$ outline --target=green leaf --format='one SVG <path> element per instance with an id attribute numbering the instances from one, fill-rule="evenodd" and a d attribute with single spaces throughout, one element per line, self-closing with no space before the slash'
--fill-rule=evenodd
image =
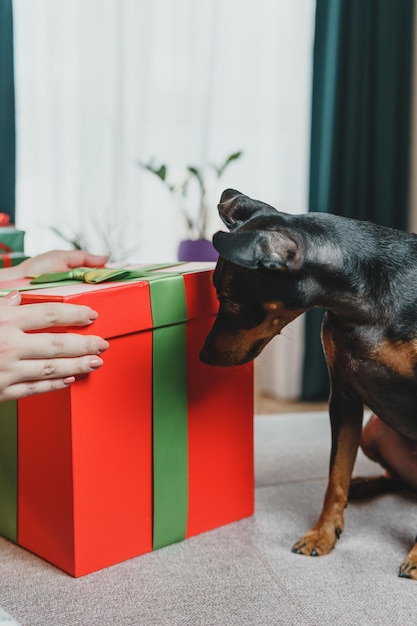
<path id="1" fill-rule="evenodd" d="M 205 194 L 205 186 L 204 181 L 202 175 L 200 171 L 197 167 L 191 166 L 187 166 L 187 170 L 196 178 L 199 184 L 201 191 L 203 197 Z"/>
<path id="2" fill-rule="evenodd" d="M 219 166 L 213 165 L 218 177 L 219 178 L 221 177 L 228 166 L 231 162 L 240 158 L 243 153 L 242 151 L 238 151 L 229 155 L 221 166 Z"/>
<path id="3" fill-rule="evenodd" d="M 152 158 L 148 163 L 144 163 L 140 161 L 137 161 L 137 164 L 144 169 L 152 173 L 160 178 L 164 182 L 166 182 L 167 168 L 165 164 L 162 164 L 158 167 L 154 165 L 154 161 Z"/>
<path id="4" fill-rule="evenodd" d="M 53 226 L 49 228 L 58 236 L 64 241 L 68 244 L 72 246 L 73 249 L 80 250 L 84 249 L 85 247 L 82 242 L 82 238 L 80 234 L 76 234 L 72 237 L 65 235 L 61 230 Z"/>
<path id="5" fill-rule="evenodd" d="M 165 165 L 161 165 L 158 170 L 153 170 L 156 175 L 163 181 L 165 181 L 167 172 L 167 169 Z"/>

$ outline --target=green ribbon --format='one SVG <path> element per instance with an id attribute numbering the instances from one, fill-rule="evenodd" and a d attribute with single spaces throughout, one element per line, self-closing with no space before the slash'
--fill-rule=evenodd
<path id="1" fill-rule="evenodd" d="M 188 419 L 187 396 L 186 341 L 186 322 L 187 317 L 184 280 L 182 273 L 154 271 L 178 265 L 177 263 L 151 266 L 134 270 L 98 268 L 81 268 L 57 274 L 46 274 L 36 277 L 26 289 L 38 288 L 77 283 L 81 280 L 93 284 L 111 280 L 129 280 L 146 279 L 149 283 L 153 324 L 153 550 L 185 538 L 188 513 Z M 17 534 L 17 402 L 0 403 L 0 534 L 16 542 Z"/>
<path id="2" fill-rule="evenodd" d="M 182 275 L 176 275 L 150 283 L 152 313 L 154 326 L 153 339 L 153 550 L 185 538 L 188 513 L 188 422 L 186 356 L 186 310 L 184 282 Z"/>
<path id="3" fill-rule="evenodd" d="M 0 416 L 0 534 L 12 541 L 17 542 L 17 451 L 18 442 L 17 419 L 17 401 L 8 401 L 1 403 Z"/>

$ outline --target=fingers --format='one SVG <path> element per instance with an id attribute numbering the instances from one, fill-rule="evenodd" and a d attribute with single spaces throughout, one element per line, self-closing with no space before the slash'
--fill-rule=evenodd
<path id="1" fill-rule="evenodd" d="M 26 396 L 66 388 L 74 382 L 77 376 L 91 373 L 104 365 L 100 355 L 109 348 L 109 343 L 101 337 L 96 335 L 62 332 L 28 332 L 63 326 L 88 326 L 97 319 L 99 313 L 87 306 L 53 302 L 19 306 L 22 296 L 17 292 L 12 292 L 0 300 L 0 401 L 15 399 Z"/>
<path id="2" fill-rule="evenodd" d="M 68 335 L 56 333 L 46 334 L 26 335 L 20 331 L 16 331 L 17 337 L 10 337 L 13 349 L 0 342 L 0 401 L 15 399 L 29 395 L 65 388 L 75 382 L 77 376 L 91 373 L 99 369 L 104 363 L 102 358 L 98 354 L 108 347 L 109 343 L 99 337 L 84 337 L 77 335 Z M 28 340 L 37 337 L 44 345 L 41 352 L 48 354 L 52 354 L 57 351 L 58 345 L 61 355 L 54 358 L 39 358 L 39 348 L 33 345 L 29 345 Z M 61 345 L 54 342 L 56 338 L 70 339 Z M 83 339 L 88 341 L 72 345 L 71 339 Z M 27 357 L 31 350 L 33 350 L 35 358 Z M 80 351 L 80 356 L 67 356 Z M 24 336 L 24 343 L 19 338 L 18 333 Z M 86 350 L 91 350 L 91 353 L 84 354 Z M 5 356 L 9 357 L 6 362 Z"/>
<path id="3" fill-rule="evenodd" d="M 21 295 L 19 291 L 15 290 L 10 292 L 3 297 L 0 297 L 0 305 L 8 306 L 13 305 L 11 306 L 16 306 L 20 304 L 21 302 Z"/>
<path id="4" fill-rule="evenodd" d="M 19 383 L 24 383 L 28 384 L 42 381 L 65 380 L 73 379 L 77 376 L 88 374 L 97 370 L 103 365 L 103 361 L 98 355 L 88 355 L 83 357 L 67 358 L 45 359 L 27 359 L 20 361 L 10 377 L 10 372 L 4 372 L 0 373 L 0 388 L 15 385 Z"/>
<path id="5" fill-rule="evenodd" d="M 45 329 L 57 326 L 85 326 L 90 324 L 97 319 L 98 313 L 90 307 L 82 305 L 76 305 L 57 302 L 47 302 L 49 303 L 31 304 L 11 309 L 10 305 L 0 307 L 0 325 L 6 324 L 10 324 L 25 331 Z"/>
<path id="6" fill-rule="evenodd" d="M 57 250 L 53 250 L 28 259 L 16 266 L 2 271 L 3 279 L 7 280 L 20 277 L 36 275 L 51 272 L 62 272 L 79 266 L 96 267 L 102 267 L 106 262 L 108 257 L 104 255 L 96 255 L 80 250 L 73 250 L 67 251 Z"/>
<path id="7" fill-rule="evenodd" d="M 31 334 L 26 334 L 19 350 L 19 359 L 65 359 L 84 356 L 93 357 L 100 355 L 109 348 L 109 343 L 104 339 L 98 336 L 92 335 L 82 335 L 74 333 L 35 333 Z M 73 371 L 67 374 L 81 373 Z"/>
<path id="8" fill-rule="evenodd" d="M 34 395 L 67 388 L 75 381 L 75 377 L 68 377 L 63 379 L 40 380 L 13 384 L 4 389 L 0 386 L 0 402 L 15 400 L 32 395 Z"/>
<path id="9" fill-rule="evenodd" d="M 68 251 L 65 261 L 68 267 L 71 268 L 82 266 L 93 267 L 100 267 L 104 265 L 107 261 L 108 257 L 104 255 L 97 255 L 93 254 L 80 250 Z"/>

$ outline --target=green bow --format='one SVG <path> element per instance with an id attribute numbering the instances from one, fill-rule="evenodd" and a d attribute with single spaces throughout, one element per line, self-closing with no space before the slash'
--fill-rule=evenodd
<path id="1" fill-rule="evenodd" d="M 63 284 L 76 284 L 80 282 L 84 282 L 88 284 L 99 284 L 103 282 L 134 280 L 147 280 L 150 282 L 165 276 L 174 275 L 171 273 L 163 273 L 158 270 L 184 265 L 184 263 L 174 263 L 156 264 L 134 269 L 118 268 L 91 268 L 83 267 L 75 268 L 65 272 L 49 273 L 42 274 L 32 278 L 30 283 L 4 289 L 0 289 L 0 298 L 15 290 L 22 291 L 26 291 L 41 288 L 57 287 Z"/>
<path id="2" fill-rule="evenodd" d="M 84 267 L 74 268 L 66 272 L 52 273 L 47 273 L 36 276 L 30 282 L 30 284 L 55 283 L 65 281 L 81 281 L 90 284 L 97 284 L 103 282 L 118 280 L 147 279 L 153 271 L 167 268 L 179 265 L 178 263 L 172 263 L 170 264 L 158 264 L 132 270 L 123 268 L 92 268 Z"/>

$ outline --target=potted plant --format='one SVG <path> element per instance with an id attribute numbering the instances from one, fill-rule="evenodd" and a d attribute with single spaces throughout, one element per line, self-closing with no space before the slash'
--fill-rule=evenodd
<path id="1" fill-rule="evenodd" d="M 83 226 L 73 231 L 69 230 L 64 231 L 54 225 L 48 228 L 74 250 L 87 250 L 108 256 L 108 262 L 115 263 L 125 263 L 127 259 L 136 253 L 136 247 L 131 247 L 127 245 L 123 221 L 116 223 L 112 216 L 107 216 L 103 213 L 99 220 L 90 215 L 84 216 Z"/>
<path id="2" fill-rule="evenodd" d="M 208 205 L 208 185 L 205 179 L 210 172 L 217 181 L 222 177 L 225 171 L 232 162 L 240 158 L 242 151 L 237 151 L 229 155 L 220 165 L 210 164 L 205 168 L 190 165 L 186 166 L 184 174 L 178 182 L 172 181 L 169 176 L 168 166 L 164 164 L 157 164 L 153 158 L 148 163 L 138 162 L 139 166 L 155 175 L 161 181 L 174 197 L 184 217 L 187 230 L 186 238 L 180 242 L 178 253 L 178 261 L 216 261 L 218 255 L 208 238 L 207 227 L 209 206 Z"/>

